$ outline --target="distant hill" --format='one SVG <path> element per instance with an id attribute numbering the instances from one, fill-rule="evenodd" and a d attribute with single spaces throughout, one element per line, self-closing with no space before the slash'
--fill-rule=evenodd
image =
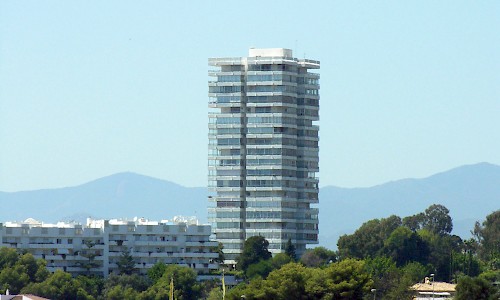
<path id="1" fill-rule="evenodd" d="M 187 188 L 171 182 L 128 172 L 108 176 L 77 186 L 64 188 L 6 193 L 0 192 L 0 202 L 3 208 L 0 212 L 0 220 L 23 220 L 30 217 L 46 222 L 76 220 L 82 222 L 89 216 L 97 218 L 131 218 L 137 216 L 155 220 L 170 219 L 176 215 L 197 216 L 201 222 L 207 223 L 207 188 Z"/>
<path id="2" fill-rule="evenodd" d="M 484 220 L 488 214 L 500 208 L 500 166 L 487 163 L 480 163 L 456 168 L 421 179 L 405 179 L 391 182 L 367 188 L 342 188 L 331 186 L 320 188 L 320 244 L 330 248 L 336 248 L 336 243 L 340 234 L 351 233 L 369 219 L 387 217 L 394 214 L 402 217 L 411 215 L 423 211 L 432 204 L 442 204 L 448 208 L 453 219 L 454 228 L 453 233 L 465 238 L 470 236 L 470 232 L 476 220 Z"/>
<path id="3" fill-rule="evenodd" d="M 403 179 L 368 188 L 343 188 L 328 186 L 320 189 L 320 245 L 334 249 L 339 235 L 346 233 L 351 233 L 363 223 L 374 218 L 388 217 L 393 214 L 403 217 L 424 211 L 428 206 L 435 203 L 445 205 L 450 211 L 454 225 L 454 233 L 464 237 L 468 237 L 475 221 L 484 219 L 486 215 L 500 208 L 500 166 L 485 163 L 460 167 L 422 179 Z M 207 189 L 203 187 L 187 188 L 171 182 L 133 173 L 118 173 L 77 186 L 64 188 L 16 192 L 12 193 L 0 192 L 0 222 L 22 220 L 30 217 L 46 222 L 54 222 L 62 220 L 76 220 L 82 222 L 89 216 L 100 218 L 144 217 L 155 220 L 170 219 L 175 215 L 196 216 L 203 223 L 207 223 Z"/>

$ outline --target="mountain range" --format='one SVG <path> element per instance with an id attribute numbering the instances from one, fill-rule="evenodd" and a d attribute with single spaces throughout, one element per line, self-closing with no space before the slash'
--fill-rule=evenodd
<path id="1" fill-rule="evenodd" d="M 500 166 L 487 163 L 479 163 L 459 167 L 421 179 L 403 179 L 365 188 L 345 188 L 330 186 L 320 188 L 320 237 L 320 245 L 335 250 L 337 240 L 340 235 L 353 232 L 363 223 L 371 219 L 387 217 L 394 214 L 402 217 L 422 212 L 431 204 L 442 204 L 448 208 L 454 224 L 453 233 L 467 239 L 475 222 L 484 220 L 487 215 L 500 208 Z M 204 187 L 186 187 L 167 181 L 134 173 L 126 172 L 103 177 L 81 185 L 63 188 L 13 192 L 0 192 L 0 221 L 21 221 L 30 217 L 46 222 L 68 221 L 72 220 L 84 222 L 87 217 L 100 218 L 121 218 L 144 217 L 155 220 L 170 219 L 176 215 L 195 216 L 203 223 L 207 223 L 207 200 L 208 190 Z"/>

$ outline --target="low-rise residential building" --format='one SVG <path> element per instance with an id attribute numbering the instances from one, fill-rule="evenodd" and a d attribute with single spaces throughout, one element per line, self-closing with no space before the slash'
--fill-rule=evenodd
<path id="1" fill-rule="evenodd" d="M 219 268 L 216 262 L 219 254 L 213 250 L 219 243 L 209 240 L 211 232 L 210 225 L 199 225 L 195 218 L 176 217 L 172 220 L 152 221 L 143 218 L 99 220 L 88 219 L 85 226 L 78 223 L 60 222 L 56 224 L 46 224 L 30 218 L 22 222 L 10 222 L 0 223 L 0 246 L 8 247 L 30 252 L 37 258 L 42 258 L 46 260 L 49 271 L 60 269 L 74 275 L 81 274 L 92 274 L 106 276 L 119 271 L 118 262 L 123 254 L 129 251 L 135 262 L 135 267 L 139 273 L 144 274 L 157 262 L 161 262 L 189 267 L 201 274 L 207 273 L 211 270 Z"/>

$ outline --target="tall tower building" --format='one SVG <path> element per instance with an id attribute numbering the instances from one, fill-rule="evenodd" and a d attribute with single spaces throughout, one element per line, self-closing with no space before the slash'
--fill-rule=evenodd
<path id="1" fill-rule="evenodd" d="M 249 49 L 249 57 L 229 58 L 209 58 L 209 75 L 213 80 L 209 82 L 209 187 L 212 194 L 209 198 L 209 219 L 212 223 L 216 240 L 222 242 L 227 263 L 233 263 L 241 252 L 244 241 L 249 237 L 259 235 L 264 237 L 270 242 L 269 249 L 273 254 L 283 252 L 290 239 L 299 255 L 303 253 L 307 244 L 318 244 L 318 208 L 313 207 L 318 201 L 318 135 L 319 127 L 315 124 L 319 119 L 319 74 L 309 71 L 319 69 L 319 61 L 294 58 L 290 49 L 275 48 L 271 49 Z"/>

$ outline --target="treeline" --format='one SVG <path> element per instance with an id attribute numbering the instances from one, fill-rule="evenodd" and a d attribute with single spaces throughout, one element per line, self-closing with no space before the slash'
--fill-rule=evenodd
<path id="1" fill-rule="evenodd" d="M 50 273 L 46 268 L 46 261 L 42 259 L 35 259 L 31 253 L 18 253 L 15 249 L 2 247 L 0 251 L 0 293 L 5 294 L 8 289 L 10 294 L 32 294 L 56 300 L 65 300 L 69 299 L 82 300 L 96 300 L 100 299 L 119 300 L 133 300 L 137 299 L 142 300 L 167 299 L 170 291 L 170 280 L 174 278 L 174 291 L 175 299 L 181 300 L 192 299 L 205 299 L 208 294 L 218 283 L 214 281 L 196 282 L 197 273 L 191 269 L 174 265 L 166 265 L 162 263 L 158 263 L 148 270 L 147 277 L 136 274 L 130 263 L 131 257 L 124 253 L 124 260 L 121 265 L 119 275 L 112 275 L 106 279 L 102 277 L 81 275 L 73 278 L 70 274 L 61 270 Z"/>
<path id="2" fill-rule="evenodd" d="M 279 254 L 272 258 L 267 250 L 267 241 L 261 237 L 252 237 L 245 242 L 244 250 L 238 261 L 237 268 L 246 281 L 229 292 L 226 299 L 240 299 L 243 294 L 248 299 L 411 299 L 414 293 L 410 288 L 414 284 L 422 281 L 433 274 L 433 280 L 458 283 L 455 299 L 498 299 L 498 287 L 493 284 L 500 282 L 500 210 L 488 215 L 483 223 L 477 222 L 472 232 L 474 237 L 466 241 L 451 233 L 453 224 L 447 208 L 441 205 L 432 205 L 422 213 L 402 218 L 395 216 L 367 221 L 354 234 L 341 236 L 338 241 L 338 251 L 334 252 L 321 247 L 306 251 L 297 262 L 294 256 L 293 247 L 287 247 L 287 254 Z"/>
<path id="3" fill-rule="evenodd" d="M 226 270 L 226 274 L 233 274 L 242 279 L 242 283 L 226 291 L 226 300 L 255 299 L 412 299 L 411 286 L 434 273 L 434 280 L 458 283 L 455 299 L 498 299 L 498 283 L 500 279 L 500 210 L 490 213 L 482 223 L 478 222 L 472 230 L 473 238 L 466 240 L 451 234 L 453 224 L 447 208 L 440 205 L 432 205 L 422 213 L 402 218 L 396 216 L 368 221 L 352 234 L 342 236 L 338 241 L 338 250 L 334 251 L 321 247 L 307 250 L 299 259 L 296 255 L 294 245 L 289 240 L 285 253 L 272 256 L 268 250 L 269 242 L 260 236 L 251 237 L 245 242 L 243 252 L 237 260 L 236 270 Z M 133 259 L 128 252 L 123 253 L 119 264 L 120 274 L 106 278 L 81 275 L 73 278 L 70 274 L 59 270 L 53 273 L 47 272 L 45 260 L 35 259 L 30 253 L 18 253 L 15 249 L 0 248 L 0 292 L 4 293 L 8 288 L 11 293 L 29 293 L 53 299 L 169 299 L 170 283 L 173 277 L 175 300 L 198 299 L 221 300 L 224 292 L 219 281 L 196 282 L 196 272 L 188 268 L 158 263 L 149 270 L 146 277 L 135 274 Z M 223 249 L 219 245 L 219 260 L 223 260 Z"/>

